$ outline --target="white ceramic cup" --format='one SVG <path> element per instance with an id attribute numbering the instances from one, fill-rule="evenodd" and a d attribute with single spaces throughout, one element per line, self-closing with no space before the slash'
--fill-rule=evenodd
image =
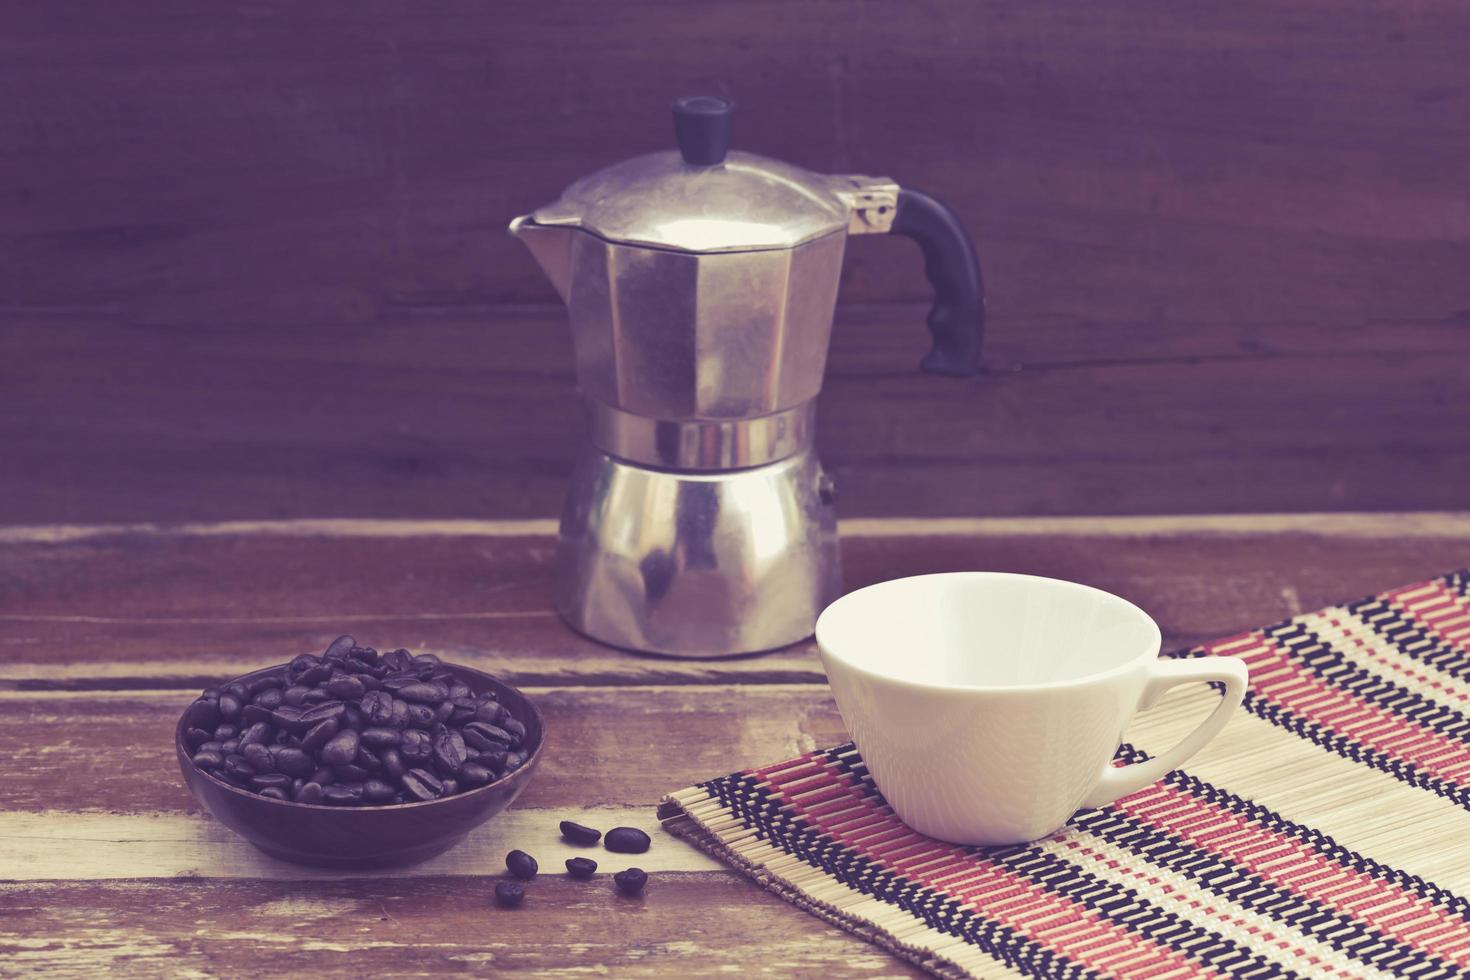
<path id="1" fill-rule="evenodd" d="M 1041 838 L 1061 827 L 1077 809 L 1102 806 L 1153 783 L 1182 763 L 1218 734 L 1245 694 L 1248 674 L 1242 660 L 1225 657 L 1159 660 L 1161 633 L 1152 619 L 1134 604 L 1099 589 L 1061 580 L 1007 573 L 961 572 L 904 578 L 859 589 L 833 602 L 817 620 L 816 639 L 839 710 L 875 782 L 902 821 L 923 834 L 955 843 L 999 846 Z M 1189 682 L 1222 682 L 1225 696 L 1204 722 L 1172 749 L 1144 763 L 1115 767 L 1111 763 L 1129 720 L 1176 685 Z"/>

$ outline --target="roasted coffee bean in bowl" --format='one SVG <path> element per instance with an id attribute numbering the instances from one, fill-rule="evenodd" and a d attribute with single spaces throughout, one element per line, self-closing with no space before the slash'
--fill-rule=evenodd
<path id="1" fill-rule="evenodd" d="M 175 732 L 180 769 L 194 797 L 221 822 L 270 855 L 293 862 L 344 867 L 372 867 L 416 863 L 444 851 L 510 804 L 528 783 L 539 760 L 545 733 L 540 713 L 522 693 L 488 674 L 403 650 L 381 654 L 341 636 L 320 656 L 305 655 L 207 690 L 185 709 Z"/>

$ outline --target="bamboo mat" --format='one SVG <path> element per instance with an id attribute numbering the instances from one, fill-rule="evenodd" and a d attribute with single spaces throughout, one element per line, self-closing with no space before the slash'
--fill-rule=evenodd
<path id="1" fill-rule="evenodd" d="M 1017 977 L 1470 977 L 1470 790 L 1470 572 L 1462 571 L 1174 654 L 1179 657 L 1233 655 L 1250 664 L 1251 692 L 1223 734 L 1167 779 L 1108 807 L 1080 812 L 1057 834 L 1029 845 L 992 849 L 956 847 L 914 834 L 891 814 L 851 743 L 718 778 L 666 797 L 661 812 L 668 827 L 788 900 L 941 976 Z M 1213 694 L 1203 688 L 1142 715 L 1119 750 L 1119 762 L 1133 762 L 1168 747 L 1206 711 Z"/>

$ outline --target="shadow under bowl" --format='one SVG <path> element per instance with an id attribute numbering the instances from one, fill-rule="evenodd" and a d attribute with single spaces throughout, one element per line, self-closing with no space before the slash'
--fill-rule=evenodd
<path id="1" fill-rule="evenodd" d="M 481 787 L 433 801 L 377 806 L 342 807 L 279 801 L 244 790 L 207 773 L 194 764 L 184 736 L 187 707 L 176 728 L 176 749 L 182 777 L 196 800 L 220 822 L 272 857 L 294 863 L 341 868 L 373 868 L 413 864 L 432 858 L 459 843 L 471 831 L 505 809 L 526 787 L 539 763 L 544 741 L 544 721 L 537 707 L 520 691 L 483 672 L 447 663 L 442 666 L 478 694 L 491 694 L 527 727 L 523 747 L 529 757 L 521 768 Z M 246 674 L 238 679 L 246 683 L 271 675 L 285 676 L 287 665 L 283 664 Z"/>

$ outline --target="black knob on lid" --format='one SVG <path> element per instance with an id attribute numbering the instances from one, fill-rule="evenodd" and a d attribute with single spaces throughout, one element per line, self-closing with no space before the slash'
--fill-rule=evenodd
<path id="1" fill-rule="evenodd" d="M 674 101 L 673 112 L 676 137 L 682 157 L 686 163 L 696 166 L 712 166 L 722 163 L 729 149 L 731 121 L 734 103 L 730 100 L 714 96 L 688 96 Z"/>

